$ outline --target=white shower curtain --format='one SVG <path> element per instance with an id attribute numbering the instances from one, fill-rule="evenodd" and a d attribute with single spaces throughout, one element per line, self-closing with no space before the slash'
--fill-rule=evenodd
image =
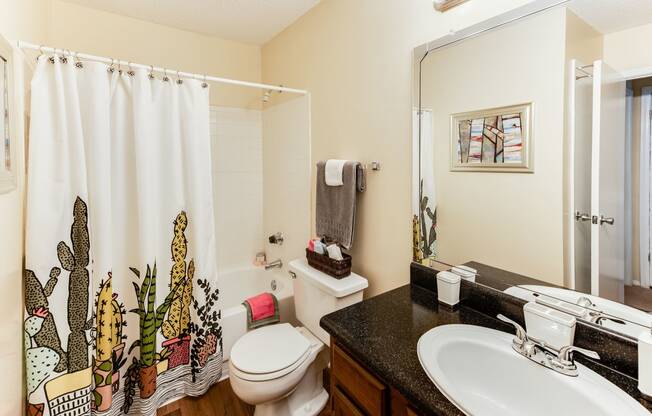
<path id="1" fill-rule="evenodd" d="M 412 175 L 413 179 L 412 188 L 413 228 L 414 239 L 413 260 L 418 261 L 425 259 L 434 259 L 437 255 L 437 204 L 434 175 L 434 156 L 433 115 L 431 109 L 413 109 L 413 170 Z"/>
<path id="2" fill-rule="evenodd" d="M 201 394 L 222 375 L 221 329 L 217 307 L 216 263 L 209 132 L 209 90 L 196 80 L 150 79 L 146 70 L 110 71 L 108 65 L 91 62 L 80 64 L 57 57 L 41 56 L 32 81 L 31 120 L 28 167 L 25 291 L 25 335 L 28 414 L 60 415 L 113 414 L 151 414 L 166 401 L 187 394 Z"/>

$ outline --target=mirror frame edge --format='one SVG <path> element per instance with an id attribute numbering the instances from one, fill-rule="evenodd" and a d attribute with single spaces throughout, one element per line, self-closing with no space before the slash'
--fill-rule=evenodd
<path id="1" fill-rule="evenodd" d="M 0 195 L 8 193 L 17 189 L 17 146 L 17 141 L 16 136 L 18 132 L 17 113 L 18 110 L 16 96 L 17 93 L 15 71 L 16 55 L 14 47 L 5 37 L 0 34 L 0 55 L 6 57 L 7 97 L 7 105 L 8 117 L 7 121 L 9 126 L 10 169 L 0 168 Z M 4 141 L 4 137 L 2 137 L 2 142 Z"/>

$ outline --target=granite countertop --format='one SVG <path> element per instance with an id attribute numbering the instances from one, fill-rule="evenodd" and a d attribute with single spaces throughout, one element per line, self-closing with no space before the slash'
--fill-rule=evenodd
<path id="1" fill-rule="evenodd" d="M 417 343 L 421 335 L 436 326 L 448 324 L 468 324 L 487 327 L 513 333 L 511 326 L 463 305 L 455 311 L 438 306 L 435 293 L 415 285 L 407 285 L 324 316 L 321 320 L 321 326 L 361 363 L 386 384 L 401 393 L 411 405 L 425 415 L 463 415 L 463 413 L 440 392 L 421 367 L 417 354 Z M 634 397 L 640 400 L 634 379 L 582 360 L 586 364 Z"/>

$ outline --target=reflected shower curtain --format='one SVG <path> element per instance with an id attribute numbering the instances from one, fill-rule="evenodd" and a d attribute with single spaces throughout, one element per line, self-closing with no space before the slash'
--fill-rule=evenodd
<path id="1" fill-rule="evenodd" d="M 195 80 L 174 81 L 149 78 L 147 71 L 108 70 L 108 65 L 41 56 L 32 81 L 31 133 L 29 142 L 25 288 L 25 348 L 28 415 L 154 414 L 157 407 L 181 395 L 199 395 L 222 376 L 222 353 L 220 314 L 217 308 L 216 258 L 210 159 L 208 90 Z"/>
<path id="2" fill-rule="evenodd" d="M 412 157 L 413 163 L 412 200 L 413 222 L 413 260 L 419 262 L 437 258 L 437 202 L 435 190 L 435 169 L 434 156 L 435 152 L 433 130 L 433 118 L 432 111 L 428 109 L 413 109 L 413 152 Z"/>

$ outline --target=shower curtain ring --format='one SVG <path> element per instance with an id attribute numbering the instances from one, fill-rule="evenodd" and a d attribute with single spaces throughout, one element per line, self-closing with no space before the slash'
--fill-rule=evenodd
<path id="1" fill-rule="evenodd" d="M 43 45 L 39 45 L 39 50 L 40 54 L 36 57 L 36 61 L 38 62 L 39 58 L 44 55 Z"/>
<path id="2" fill-rule="evenodd" d="M 122 75 L 123 73 L 121 60 L 117 60 L 118 64 L 118 71 L 119 75 Z"/>
<path id="3" fill-rule="evenodd" d="M 178 85 L 184 84 L 183 83 L 183 81 L 180 77 L 180 72 L 179 70 L 175 71 L 177 72 L 177 81 L 176 81 Z"/>
<path id="4" fill-rule="evenodd" d="M 154 69 L 153 65 L 150 65 L 150 70 L 148 76 L 148 78 L 151 80 L 155 80 Z"/>
<path id="5" fill-rule="evenodd" d="M 203 83 L 201 84 L 202 88 L 207 88 L 208 86 L 207 80 L 207 76 L 205 74 L 203 77 Z"/>
<path id="6" fill-rule="evenodd" d="M 111 58 L 111 62 L 109 68 L 108 67 L 108 72 L 113 73 L 114 73 L 115 70 L 114 65 L 114 60 L 115 62 L 114 58 Z"/>
<path id="7" fill-rule="evenodd" d="M 168 69 L 164 68 L 164 75 L 162 79 L 163 82 L 168 82 L 170 80 L 168 76 L 167 75 L 167 70 Z"/>
<path id="8" fill-rule="evenodd" d="M 62 54 L 59 59 L 61 63 L 65 64 L 68 62 L 67 53 L 68 49 L 63 49 L 62 52 Z"/>
<path id="9" fill-rule="evenodd" d="M 83 64 L 79 58 L 78 56 L 78 52 L 76 52 L 73 54 L 75 62 L 75 67 L 78 68 L 83 68 Z"/>
<path id="10" fill-rule="evenodd" d="M 128 71 L 127 73 L 128 75 L 133 77 L 135 75 L 135 71 L 133 69 L 131 65 L 131 62 L 128 62 Z"/>
<path id="11" fill-rule="evenodd" d="M 49 62 L 53 64 L 56 62 L 55 57 L 57 53 L 57 49 L 55 48 L 54 47 L 53 55 L 48 58 Z"/>

